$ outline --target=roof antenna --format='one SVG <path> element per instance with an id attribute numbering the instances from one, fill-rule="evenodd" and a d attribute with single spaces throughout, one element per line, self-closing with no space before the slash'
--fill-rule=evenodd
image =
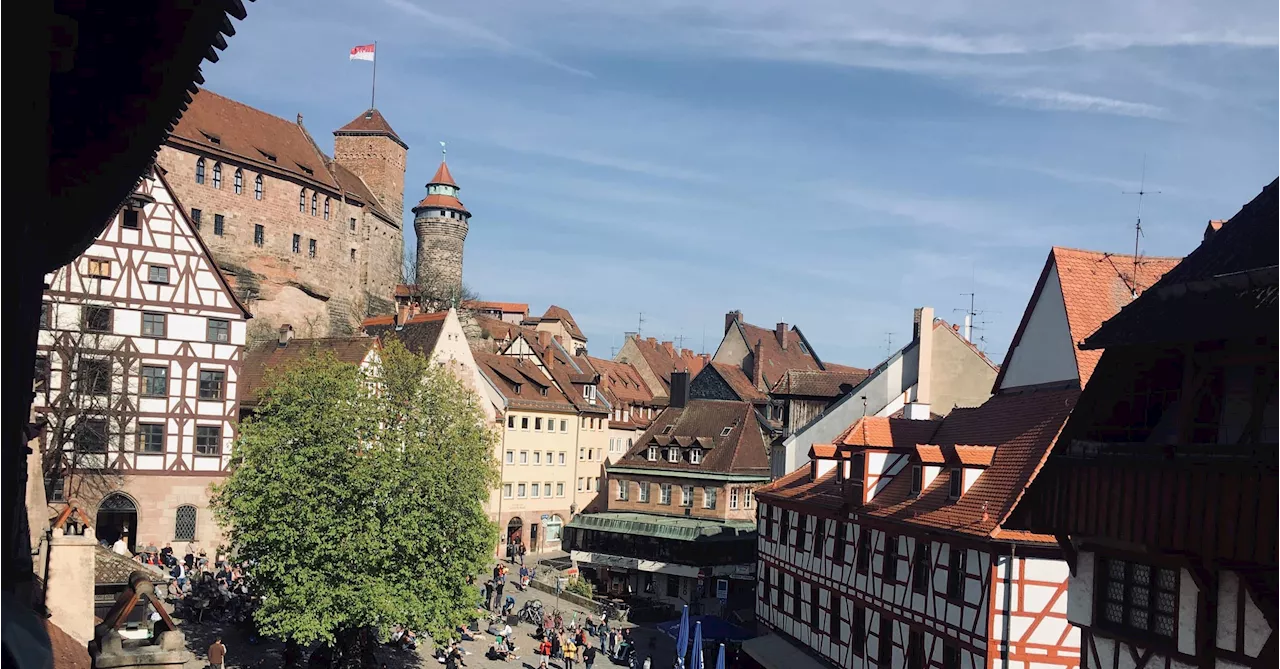
<path id="1" fill-rule="evenodd" d="M 886 353 L 885 355 L 886 359 L 891 355 L 892 349 L 892 344 L 893 332 L 887 330 L 884 334 L 886 335 Z"/>
<path id="2" fill-rule="evenodd" d="M 1145 189 L 1145 174 L 1147 157 L 1144 152 L 1140 186 L 1137 191 L 1122 191 L 1122 194 L 1138 196 L 1137 212 L 1135 228 L 1135 241 L 1133 259 L 1133 273 L 1131 283 L 1131 297 L 1137 299 L 1139 288 L 1138 274 L 1139 270 L 1139 242 L 1143 234 L 1141 222 L 1141 213 L 1144 196 L 1150 194 L 1160 194 L 1161 190 L 1151 191 Z"/>
<path id="3" fill-rule="evenodd" d="M 687 338 L 681 333 L 681 334 L 675 337 L 674 338 L 678 350 L 684 348 L 684 342 Z"/>
<path id="4" fill-rule="evenodd" d="M 447 156 L 446 141 L 439 141 L 442 153 L 442 163 L 446 162 Z"/>
<path id="5" fill-rule="evenodd" d="M 961 293 L 960 296 L 966 296 L 970 297 L 970 304 L 967 311 L 961 308 L 953 309 L 953 312 L 963 312 L 965 315 L 963 326 L 963 338 L 972 344 L 972 334 L 976 317 L 984 313 L 976 310 L 975 306 L 976 296 L 976 292 Z"/>
<path id="6" fill-rule="evenodd" d="M 642 331 L 642 327 L 645 320 L 643 316 L 643 312 L 639 312 L 638 321 L 637 334 L 637 338 L 639 338 Z"/>

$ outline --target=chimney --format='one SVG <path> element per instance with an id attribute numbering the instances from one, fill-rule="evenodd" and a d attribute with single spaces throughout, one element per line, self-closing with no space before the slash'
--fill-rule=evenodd
<path id="1" fill-rule="evenodd" d="M 966 341 L 972 342 L 971 332 L 972 334 L 972 314 L 966 313 L 964 319 L 964 323 L 963 336 Z"/>
<path id="2" fill-rule="evenodd" d="M 905 408 L 904 417 L 914 420 L 928 420 L 930 416 L 932 359 L 933 343 L 933 323 L 934 313 L 932 307 L 923 307 L 915 310 L 914 324 L 915 338 L 917 345 L 917 379 L 914 399 Z"/>
<path id="3" fill-rule="evenodd" d="M 539 346 L 546 348 L 551 345 L 551 336 L 549 332 L 538 330 L 536 333 Z"/>
<path id="4" fill-rule="evenodd" d="M 763 388 L 762 362 L 763 356 L 763 347 L 762 340 L 758 340 L 754 348 L 752 365 L 753 371 L 753 385 L 757 388 Z"/>
<path id="5" fill-rule="evenodd" d="M 661 345 L 670 357 L 675 357 L 675 353 L 673 343 L 669 341 L 664 341 Z"/>
<path id="6" fill-rule="evenodd" d="M 724 331 L 727 333 L 733 326 L 735 322 L 740 322 L 742 319 L 742 313 L 739 309 L 726 313 L 725 318 L 725 327 Z"/>
<path id="7" fill-rule="evenodd" d="M 293 330 L 292 326 L 288 324 L 284 324 L 279 328 L 278 339 L 278 347 L 286 347 L 293 338 Z"/>
<path id="8" fill-rule="evenodd" d="M 689 388 L 690 382 L 688 372 L 673 372 L 671 376 L 670 389 L 669 406 L 673 408 L 683 408 L 687 406 L 689 399 Z"/>
<path id="9" fill-rule="evenodd" d="M 788 329 L 786 322 L 780 322 L 776 324 L 776 337 L 780 347 L 783 351 L 787 351 Z"/>
<path id="10" fill-rule="evenodd" d="M 398 307 L 396 317 L 394 324 L 398 326 L 404 323 L 409 318 L 410 306 L 408 303 L 401 303 Z"/>

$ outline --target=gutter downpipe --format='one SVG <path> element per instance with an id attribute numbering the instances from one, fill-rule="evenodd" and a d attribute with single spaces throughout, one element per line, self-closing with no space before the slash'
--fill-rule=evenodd
<path id="1" fill-rule="evenodd" d="M 1002 667 L 1009 667 L 1009 653 L 1011 625 L 1012 587 L 1012 574 L 1016 561 L 1016 546 L 1010 544 L 1009 560 L 1004 581 L 1005 588 L 1004 595 L 1004 604 L 1002 613 L 1003 625 L 1004 630 L 1002 635 L 1001 654 Z"/>

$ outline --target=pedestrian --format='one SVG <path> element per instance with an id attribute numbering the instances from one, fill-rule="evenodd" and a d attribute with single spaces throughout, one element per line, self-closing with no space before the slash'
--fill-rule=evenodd
<path id="1" fill-rule="evenodd" d="M 551 637 L 552 645 L 552 657 L 561 659 L 563 651 L 563 643 L 562 634 L 558 633 L 553 633 Z"/>
<path id="2" fill-rule="evenodd" d="M 501 574 L 501 562 L 495 564 L 493 569 L 492 578 L 496 581 Z"/>
<path id="3" fill-rule="evenodd" d="M 524 560 L 526 552 L 526 548 L 523 543 L 518 544 L 518 548 L 519 562 L 523 569 L 524 564 Z"/>
<path id="4" fill-rule="evenodd" d="M 585 647 L 582 653 L 582 658 L 584 669 L 591 669 L 596 657 L 597 652 L 597 648 L 588 642 Z"/>
<path id="5" fill-rule="evenodd" d="M 112 546 L 112 551 L 119 555 L 130 557 L 131 553 L 128 546 L 128 534 L 121 534 Z"/>
<path id="6" fill-rule="evenodd" d="M 576 658 L 577 650 L 573 641 L 568 641 L 565 645 L 563 650 L 564 658 L 564 663 L 565 669 L 573 669 L 573 665 Z"/>
<path id="7" fill-rule="evenodd" d="M 609 632 L 609 640 L 608 651 L 611 656 L 615 654 L 617 646 L 618 637 L 618 633 L 616 629 L 611 629 Z"/>
<path id="8" fill-rule="evenodd" d="M 485 605 L 486 610 L 492 610 L 493 593 L 495 589 L 494 580 L 490 579 L 484 583 Z"/>
<path id="9" fill-rule="evenodd" d="M 218 636 L 213 644 L 209 648 L 207 653 L 209 664 L 211 669 L 223 669 L 227 650 L 222 641 L 222 637 Z"/>
<path id="10" fill-rule="evenodd" d="M 500 578 L 495 585 L 496 596 L 495 601 L 495 607 L 500 606 L 500 604 L 503 600 L 503 592 L 505 584 L 505 578 Z"/>

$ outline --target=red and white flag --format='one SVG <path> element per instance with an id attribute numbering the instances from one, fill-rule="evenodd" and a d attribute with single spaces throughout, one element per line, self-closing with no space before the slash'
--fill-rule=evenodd
<path id="1" fill-rule="evenodd" d="M 375 44 L 367 44 L 369 45 L 356 46 L 350 50 L 350 60 L 358 60 L 375 61 Z"/>

